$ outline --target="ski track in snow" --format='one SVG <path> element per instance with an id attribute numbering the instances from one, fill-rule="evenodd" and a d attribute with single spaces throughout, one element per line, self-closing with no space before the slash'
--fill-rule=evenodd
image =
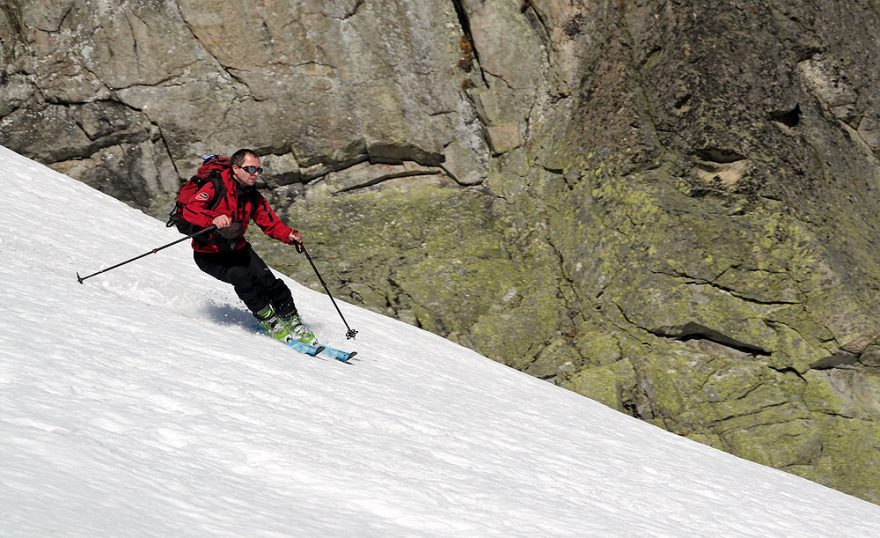
<path id="1" fill-rule="evenodd" d="M 78 284 L 75 272 L 85 275 L 179 238 L 177 232 L 109 197 L 0 147 L 5 191 L 0 201 L 0 282 L 0 536 L 379 536 L 628 536 L 880 536 L 880 507 L 779 471 L 760 466 L 676 436 L 494 362 L 437 336 L 341 302 L 350 325 L 360 331 L 357 341 L 344 341 L 345 329 L 328 299 L 287 279 L 302 314 L 326 343 L 360 352 L 351 364 L 302 356 L 254 332 L 252 320 L 229 287 L 197 271 L 186 242 Z M 318 267 L 334 262 L 315 256 Z"/>

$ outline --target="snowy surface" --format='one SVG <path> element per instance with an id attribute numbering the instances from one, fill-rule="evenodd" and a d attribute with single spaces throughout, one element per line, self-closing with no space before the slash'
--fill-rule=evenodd
<path id="1" fill-rule="evenodd" d="M 78 284 L 74 273 L 88 274 L 181 237 L 160 223 L 90 188 L 0 147 L 3 190 L 0 199 L 0 533 L 3 537 L 196 536 L 277 537 L 345 537 L 752 536 L 880 536 L 880 507 L 788 474 L 760 466 L 676 436 L 514 370 L 411 326 L 341 303 L 349 323 L 360 332 L 356 342 L 344 341 L 345 329 L 327 297 L 290 282 L 301 311 L 323 340 L 359 351 L 351 364 L 303 356 L 259 334 L 230 288 L 197 271 L 186 242 Z"/>

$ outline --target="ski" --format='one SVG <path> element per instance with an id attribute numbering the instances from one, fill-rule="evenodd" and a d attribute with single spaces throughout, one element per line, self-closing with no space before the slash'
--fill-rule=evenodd
<path id="1" fill-rule="evenodd" d="M 286 342 L 285 343 L 287 346 L 299 352 L 313 357 L 317 355 L 322 352 L 325 348 L 320 344 L 316 346 L 307 344 L 294 340 Z"/>
<path id="2" fill-rule="evenodd" d="M 322 344 L 312 345 L 294 340 L 285 342 L 281 342 L 296 351 L 314 357 L 322 353 L 326 356 L 342 362 L 346 362 L 357 354 L 356 350 L 350 352 Z M 258 327 L 256 332 L 269 336 L 262 327 Z"/>
<path id="3" fill-rule="evenodd" d="M 347 362 L 358 353 L 355 351 L 348 352 L 329 346 L 319 344 L 319 346 L 323 347 L 321 353 L 336 360 L 343 362 Z"/>

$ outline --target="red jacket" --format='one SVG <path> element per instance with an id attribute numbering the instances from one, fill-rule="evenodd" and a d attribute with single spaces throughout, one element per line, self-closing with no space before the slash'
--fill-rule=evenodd
<path id="1" fill-rule="evenodd" d="M 262 195 L 254 189 L 249 193 L 233 178 L 231 168 L 225 170 L 220 174 L 226 192 L 214 209 L 209 209 L 216 194 L 213 182 L 207 181 L 183 208 L 183 219 L 199 227 L 209 227 L 216 216 L 227 215 L 234 221 L 240 222 L 242 227 L 242 237 L 231 241 L 233 250 L 239 250 L 246 247 L 248 243 L 243 236 L 251 219 L 269 236 L 288 244 L 292 228 L 283 223 Z M 214 253 L 228 250 L 229 240 L 223 239 L 215 232 L 210 232 L 206 240 L 193 240 L 192 246 L 197 252 Z M 225 242 L 226 248 L 222 246 Z"/>

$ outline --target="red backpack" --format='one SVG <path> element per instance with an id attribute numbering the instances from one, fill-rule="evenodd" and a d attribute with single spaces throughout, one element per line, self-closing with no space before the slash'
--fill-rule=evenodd
<path id="1" fill-rule="evenodd" d="M 228 157 L 212 154 L 202 157 L 203 161 L 195 175 L 183 183 L 179 189 L 175 204 L 170 212 L 166 227 L 176 226 L 181 233 L 188 235 L 198 232 L 201 228 L 183 219 L 183 208 L 200 189 L 203 185 L 209 181 L 213 183 L 215 194 L 214 198 L 208 205 L 208 209 L 214 209 L 225 196 L 225 188 L 221 176 L 222 171 L 230 167 L 231 163 Z"/>

